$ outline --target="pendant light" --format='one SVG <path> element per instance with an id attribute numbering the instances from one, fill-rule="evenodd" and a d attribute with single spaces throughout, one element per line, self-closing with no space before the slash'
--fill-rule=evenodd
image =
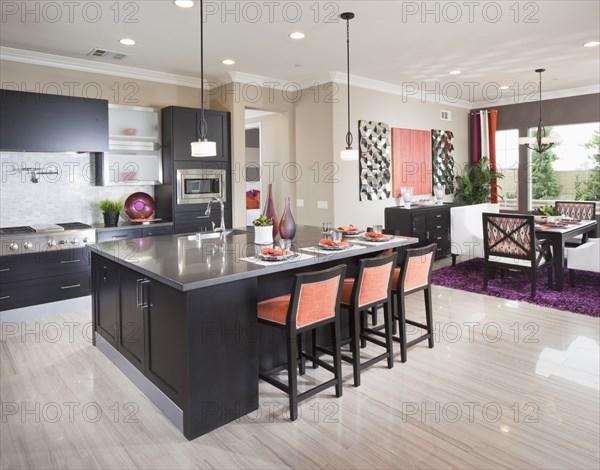
<path id="1" fill-rule="evenodd" d="M 205 119 L 204 98 L 204 49 L 203 40 L 204 36 L 203 32 L 204 26 L 204 19 L 203 0 L 200 0 L 201 20 L 200 28 L 201 60 L 201 113 L 199 125 L 199 141 L 191 143 L 191 157 L 212 157 L 217 155 L 215 142 L 208 141 L 207 136 L 207 124 Z"/>
<path id="2" fill-rule="evenodd" d="M 519 138 L 519 145 L 525 145 L 529 150 L 539 153 L 543 153 L 561 141 L 556 137 L 552 136 L 545 136 L 546 131 L 542 121 L 542 74 L 546 69 L 536 69 L 535 72 L 539 74 L 539 120 L 536 137 L 525 137 Z"/>
<path id="3" fill-rule="evenodd" d="M 358 161 L 358 150 L 352 149 L 353 137 L 350 128 L 350 20 L 354 18 L 355 14 L 351 12 L 344 12 L 339 17 L 347 22 L 347 79 L 348 81 L 347 86 L 348 120 L 348 127 L 346 137 L 346 148 L 340 152 L 340 159 L 344 161 Z"/>

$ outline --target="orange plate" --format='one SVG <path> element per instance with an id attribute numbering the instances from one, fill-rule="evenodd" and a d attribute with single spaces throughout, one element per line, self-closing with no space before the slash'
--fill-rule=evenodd
<path id="1" fill-rule="evenodd" d="M 380 239 L 388 238 L 388 236 L 384 234 L 380 234 L 373 232 L 369 232 L 365 233 L 365 236 L 369 238 Z"/>

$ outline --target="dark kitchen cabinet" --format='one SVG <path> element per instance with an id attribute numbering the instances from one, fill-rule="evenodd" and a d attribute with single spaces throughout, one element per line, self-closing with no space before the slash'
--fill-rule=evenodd
<path id="1" fill-rule="evenodd" d="M 185 383 L 185 343 L 180 340 L 185 335 L 186 309 L 186 301 L 185 294 L 146 277 L 127 268 L 97 255 L 92 256 L 94 304 L 94 331 L 104 338 L 163 392 L 179 406 L 183 407 L 183 391 Z"/>
<path id="2" fill-rule="evenodd" d="M 223 169 L 226 173 L 225 224 L 230 229 L 232 222 L 232 189 L 230 113 L 210 110 L 204 110 L 208 128 L 208 139 L 217 143 L 217 157 L 197 158 L 191 156 L 191 143 L 199 139 L 200 110 L 191 108 L 175 107 L 167 107 L 162 110 L 163 184 L 155 187 L 156 216 L 168 220 L 173 220 L 175 233 L 195 232 L 212 229 L 211 221 L 219 225 L 221 215 L 216 213 L 217 205 L 213 205 L 213 212 L 210 220 L 202 216 L 207 206 L 206 202 L 195 204 L 177 204 L 177 170 Z"/>
<path id="3" fill-rule="evenodd" d="M 108 152 L 108 101 L 94 99 L 26 92 L 2 89 L 0 93 L 0 151 L 64 152 L 71 151 L 82 152 Z"/>
<path id="4" fill-rule="evenodd" d="M 138 226 L 123 228 L 117 228 L 109 230 L 97 230 L 97 241 L 98 243 L 131 239 L 149 237 L 172 234 L 173 232 L 173 225 L 158 225 Z"/>
<path id="5" fill-rule="evenodd" d="M 145 328 L 144 321 L 146 304 L 148 280 L 140 277 L 140 275 L 132 271 L 120 267 L 119 280 L 119 297 L 118 346 L 118 350 L 133 364 L 141 371 L 143 372 L 145 364 Z"/>
<path id="6" fill-rule="evenodd" d="M 89 251 L 85 248 L 62 248 L 60 249 L 49 249 L 41 252 L 11 255 L 2 257 L 0 265 L 0 311 L 30 306 L 90 295 L 90 266 Z"/>
<path id="7" fill-rule="evenodd" d="M 117 348 L 117 321 L 119 285 L 118 274 L 119 276 L 118 266 L 114 263 L 104 260 L 94 265 L 93 285 L 93 289 L 95 293 L 94 318 L 95 330 L 99 332 L 113 347 Z"/>
<path id="8" fill-rule="evenodd" d="M 170 130 L 171 138 L 167 140 L 172 144 L 172 150 L 173 160 L 184 160 L 197 162 L 198 158 L 191 156 L 191 143 L 199 140 L 199 129 L 201 118 L 201 110 L 189 108 L 170 107 L 163 110 L 163 120 L 166 113 L 168 116 L 167 126 L 163 125 L 163 135 L 166 126 L 168 132 Z M 205 118 L 207 125 L 207 140 L 216 142 L 217 155 L 214 157 L 202 158 L 203 161 L 217 161 L 226 162 L 229 157 L 229 113 L 209 110 L 205 110 Z"/>
<path id="9" fill-rule="evenodd" d="M 450 235 L 450 209 L 453 204 L 446 204 L 442 206 L 434 206 L 416 207 L 411 209 L 407 209 L 400 207 L 389 207 L 385 209 L 385 231 L 396 232 L 402 235 L 419 238 L 419 246 L 425 246 L 433 243 L 437 244 L 436 260 L 449 255 L 451 242 Z"/>

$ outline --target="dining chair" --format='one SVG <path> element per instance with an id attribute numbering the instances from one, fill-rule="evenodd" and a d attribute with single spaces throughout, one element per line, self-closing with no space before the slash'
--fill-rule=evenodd
<path id="1" fill-rule="evenodd" d="M 555 209 L 563 216 L 575 219 L 586 220 L 594 220 L 596 212 L 596 202 L 578 201 L 555 201 Z M 576 247 L 587 242 L 588 234 L 579 235 L 570 239 L 566 242 L 566 245 Z"/>
<path id="2" fill-rule="evenodd" d="M 258 321 L 269 326 L 285 330 L 287 349 L 287 363 L 270 371 L 259 371 L 259 377 L 289 395 L 290 417 L 293 422 L 298 418 L 298 403 L 334 385 L 337 397 L 342 397 L 340 316 L 340 303 L 346 268 L 344 264 L 323 271 L 297 274 L 292 294 L 268 299 L 258 303 Z M 331 352 L 333 356 L 333 366 L 304 351 L 302 345 L 302 333 L 330 325 L 331 339 Z M 297 374 L 304 375 L 306 357 L 334 374 L 334 378 L 326 381 L 298 395 Z M 286 384 L 272 377 L 287 368 L 288 383 Z"/>
<path id="3" fill-rule="evenodd" d="M 534 215 L 483 213 L 484 255 L 485 266 L 484 271 L 483 289 L 487 290 L 490 277 L 494 275 L 496 268 L 529 272 L 531 284 L 531 298 L 536 296 L 538 272 L 548 269 L 548 286 L 552 287 L 552 254 L 550 248 L 550 242 L 546 240 L 541 241 L 536 239 L 535 234 Z"/>
<path id="4" fill-rule="evenodd" d="M 575 285 L 575 270 L 594 272 L 600 272 L 600 238 L 591 238 L 585 243 L 575 248 L 569 250 L 567 261 L 567 265 L 569 270 L 570 284 L 573 288 Z"/>

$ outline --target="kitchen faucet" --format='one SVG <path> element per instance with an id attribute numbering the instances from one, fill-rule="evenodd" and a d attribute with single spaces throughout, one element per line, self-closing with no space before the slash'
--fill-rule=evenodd
<path id="1" fill-rule="evenodd" d="M 214 222 L 212 222 L 212 227 L 214 232 L 219 232 L 223 234 L 225 233 L 225 212 L 224 203 L 222 199 L 218 197 L 214 197 L 216 198 L 212 198 L 208 205 L 205 215 L 210 217 L 212 204 L 213 202 L 217 202 L 220 204 L 221 216 L 221 220 L 220 227 L 216 227 Z"/>

